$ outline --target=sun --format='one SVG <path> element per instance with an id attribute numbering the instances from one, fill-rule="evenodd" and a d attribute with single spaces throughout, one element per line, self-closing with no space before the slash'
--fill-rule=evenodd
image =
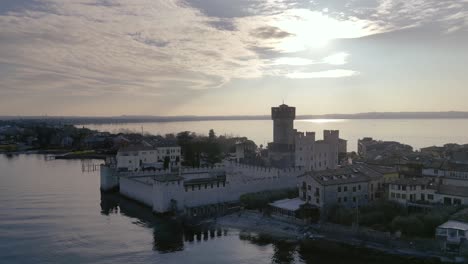
<path id="1" fill-rule="evenodd" d="M 325 11 L 313 11 L 305 9 L 294 9 L 275 16 L 273 20 L 272 25 L 292 34 L 278 43 L 278 49 L 287 52 L 294 52 L 311 49 L 317 49 L 325 47 L 332 39 L 347 38 L 356 38 L 368 35 L 373 34 L 372 29 L 371 22 L 353 18 L 339 19 L 331 16 Z"/>

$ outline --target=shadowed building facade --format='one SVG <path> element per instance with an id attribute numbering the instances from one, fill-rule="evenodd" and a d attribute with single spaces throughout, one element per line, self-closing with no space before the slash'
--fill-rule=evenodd
<path id="1" fill-rule="evenodd" d="M 268 144 L 269 154 L 269 160 L 272 166 L 279 167 L 294 167 L 294 162 L 295 140 L 296 131 L 294 128 L 294 122 L 296 115 L 296 107 L 291 107 L 285 104 L 279 105 L 281 106 L 271 108 L 271 115 L 273 122 L 273 142 Z"/>

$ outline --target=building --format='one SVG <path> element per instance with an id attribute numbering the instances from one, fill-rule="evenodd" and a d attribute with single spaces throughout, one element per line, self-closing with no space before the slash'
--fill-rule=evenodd
<path id="1" fill-rule="evenodd" d="M 270 209 L 271 207 L 271 212 L 274 216 L 278 216 L 284 218 L 295 219 L 299 218 L 299 217 L 298 213 L 301 208 L 301 206 L 307 203 L 303 200 L 299 198 L 294 198 L 292 199 L 285 199 L 274 201 L 276 202 L 269 203 Z"/>
<path id="2" fill-rule="evenodd" d="M 324 132 L 323 140 L 315 141 L 315 132 L 296 132 L 295 143 L 295 167 L 303 167 L 307 170 L 316 170 L 335 169 L 338 165 L 339 140 L 339 131 L 335 130 L 325 130 Z"/>
<path id="3" fill-rule="evenodd" d="M 339 130 L 323 130 L 323 140 L 316 140 L 316 136 L 315 132 L 298 132 L 294 127 L 294 121 L 296 114 L 296 108 L 283 104 L 277 107 L 272 107 L 271 114 L 273 122 L 273 142 L 268 144 L 268 160 L 270 165 L 274 167 L 284 168 L 293 167 L 303 167 L 307 170 L 319 170 L 332 169 L 337 167 L 339 163 L 339 153 L 343 151 L 346 152 L 346 147 L 347 141 L 339 138 Z"/>
<path id="4" fill-rule="evenodd" d="M 444 184 L 449 185 L 468 186 L 468 164 L 456 163 L 446 160 L 436 160 L 425 166 L 422 170 L 423 177 L 424 176 L 439 178 L 437 179 Z"/>
<path id="5" fill-rule="evenodd" d="M 291 107 L 285 104 L 279 105 L 281 106 L 271 108 L 271 117 L 273 121 L 273 142 L 268 144 L 268 157 L 271 164 L 276 167 L 294 167 L 294 159 L 295 137 L 296 131 L 294 128 L 294 122 L 296 115 L 296 107 Z"/>
<path id="6" fill-rule="evenodd" d="M 162 213 L 169 212 L 177 212 L 193 216 L 224 210 L 226 204 L 238 202 L 241 195 L 251 193 L 288 188 L 295 188 L 297 184 L 297 177 L 303 174 L 305 170 L 297 168 L 282 169 L 250 166 L 232 162 L 226 162 L 222 165 L 208 168 L 179 168 L 178 173 L 170 170 L 155 171 L 119 172 L 108 165 L 101 165 L 101 189 L 105 191 L 118 187 L 121 194 L 151 207 L 154 212 Z"/>
<path id="7" fill-rule="evenodd" d="M 449 220 L 436 228 L 435 237 L 443 242 L 443 246 L 446 251 L 455 251 L 455 252 L 459 251 L 461 245 L 467 241 L 468 237 L 468 223 L 457 221 Z"/>
<path id="8" fill-rule="evenodd" d="M 413 148 L 411 146 L 403 144 L 393 141 L 377 141 L 370 137 L 366 137 L 358 140 L 358 155 L 365 159 L 371 160 L 381 156 L 391 155 L 395 154 L 400 155 L 408 154 L 413 152 Z"/>
<path id="9" fill-rule="evenodd" d="M 332 205 L 337 204 L 348 207 L 354 207 L 368 203 L 370 201 L 380 198 L 380 193 L 383 187 L 383 175 L 361 164 L 334 169 L 330 169 L 321 171 L 313 171 L 307 172 L 300 177 L 300 184 L 299 191 L 301 199 L 311 204 L 320 208 L 328 207 Z"/>
<path id="10" fill-rule="evenodd" d="M 442 184 L 437 182 L 434 178 L 425 177 L 421 178 L 403 178 L 393 182 L 388 185 L 388 199 L 399 203 L 405 205 L 418 206 L 434 204 L 453 205 L 464 205 L 468 204 L 468 187 Z"/>
<path id="11" fill-rule="evenodd" d="M 166 166 L 174 167 L 180 165 L 181 157 L 181 148 L 176 145 L 169 145 L 167 144 L 156 147 L 140 146 L 130 146 L 119 149 L 116 156 L 116 166 L 118 171 L 140 171 L 149 168 L 160 169 L 164 168 L 164 163 L 167 162 Z"/>

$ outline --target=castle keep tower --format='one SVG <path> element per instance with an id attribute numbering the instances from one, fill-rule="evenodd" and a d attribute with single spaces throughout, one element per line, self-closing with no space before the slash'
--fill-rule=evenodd
<path id="1" fill-rule="evenodd" d="M 279 106 L 271 108 L 271 114 L 273 122 L 273 142 L 268 144 L 269 156 L 270 164 L 275 167 L 283 168 L 292 167 L 294 166 L 294 156 L 295 140 L 296 130 L 294 129 L 295 107 L 290 107 L 287 105 L 283 104 Z"/>
<path id="2" fill-rule="evenodd" d="M 273 144 L 289 145 L 293 145 L 294 143 L 295 132 L 294 127 L 294 120 L 296 115 L 296 111 L 295 107 L 290 107 L 287 105 L 283 104 L 278 107 L 272 107 L 271 112 L 273 123 Z"/>

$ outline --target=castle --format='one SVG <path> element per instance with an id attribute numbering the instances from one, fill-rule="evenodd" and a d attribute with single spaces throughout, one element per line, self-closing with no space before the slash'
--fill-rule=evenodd
<path id="1" fill-rule="evenodd" d="M 336 168 L 338 163 L 338 153 L 339 131 L 324 131 L 324 139 L 316 142 L 314 132 L 301 133 L 294 129 L 295 108 L 284 105 L 272 108 L 273 128 L 273 142 L 268 145 L 268 157 L 270 166 L 264 167 L 250 166 L 231 161 L 225 161 L 218 166 L 207 168 L 185 168 L 179 167 L 178 171 L 170 170 L 149 171 L 135 169 L 123 171 L 115 164 L 109 163 L 101 166 L 101 190 L 107 191 L 118 187 L 121 194 L 151 207 L 153 211 L 158 213 L 175 212 L 191 216 L 207 214 L 224 210 L 228 204 L 238 202 L 241 195 L 263 191 L 297 187 L 297 177 L 308 171 Z"/>
<path id="2" fill-rule="evenodd" d="M 308 170 L 316 170 L 333 169 L 338 166 L 338 157 L 340 142 L 339 131 L 335 130 L 325 130 L 323 133 L 323 140 L 316 140 L 315 132 L 298 132 L 294 127 L 294 122 L 296 115 L 296 108 L 283 104 L 277 107 L 272 107 L 271 111 L 271 115 L 273 122 L 273 142 L 268 144 L 268 158 L 271 166 L 282 168 L 295 167 L 302 167 Z"/>

